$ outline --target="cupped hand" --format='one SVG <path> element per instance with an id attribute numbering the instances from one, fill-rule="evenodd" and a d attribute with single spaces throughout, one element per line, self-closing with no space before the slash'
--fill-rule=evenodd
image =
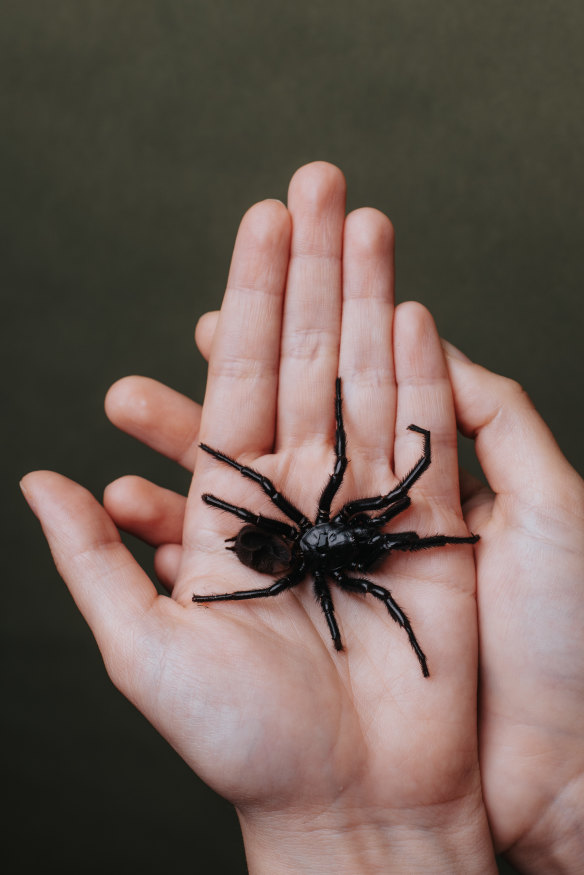
<path id="1" fill-rule="evenodd" d="M 138 480 L 112 486 L 105 506 L 130 507 L 118 498 L 124 489 L 150 496 L 155 519 L 144 515 L 129 526 L 154 543 L 171 542 L 159 561 L 172 585 L 172 598 L 161 596 L 121 543 L 112 518 L 84 489 L 53 473 L 37 472 L 24 479 L 24 491 L 41 521 L 59 569 L 96 636 L 111 678 L 206 782 L 237 805 L 247 842 L 266 849 L 261 837 L 302 832 L 367 836 L 365 853 L 372 859 L 378 847 L 375 831 L 391 832 L 396 862 L 406 834 L 428 839 L 435 827 L 443 844 L 451 835 L 459 852 L 472 833 L 471 847 L 480 850 L 480 866 L 469 863 L 465 871 L 489 872 L 492 861 L 481 796 L 476 737 L 477 626 L 473 548 L 461 545 L 390 557 L 374 575 L 406 611 L 428 659 L 431 677 L 425 680 L 406 636 L 378 601 L 333 589 L 336 613 L 346 651 L 336 652 L 309 580 L 274 598 L 194 606 L 191 596 L 268 586 L 271 580 L 242 565 L 223 543 L 242 527 L 235 518 L 203 503 L 201 495 L 208 492 L 267 516 L 283 518 L 260 488 L 204 453 L 199 453 L 187 502 Z M 433 462 L 411 492 L 412 506 L 394 521 L 393 529 L 467 536 L 459 505 L 455 414 L 447 370 L 435 326 L 426 310 L 414 303 L 393 311 L 393 235 L 388 219 L 373 210 L 359 210 L 345 218 L 343 176 L 333 166 L 319 163 L 302 168 L 291 181 L 288 207 L 270 200 L 254 206 L 244 217 L 237 238 L 226 292 L 211 351 L 207 389 L 200 424 L 200 440 L 266 475 L 305 515 L 314 518 L 319 495 L 333 466 L 335 377 L 341 374 L 350 463 L 336 503 L 389 491 L 421 456 L 420 436 L 406 429 L 411 422 L 431 431 Z M 152 443 L 190 465 L 199 414 L 182 399 L 184 416 L 194 415 L 178 442 L 173 428 L 160 428 Z M 444 849 L 432 848 L 435 871 L 446 870 Z M 170 396 L 155 384 L 142 384 L 148 391 L 170 403 Z M 114 408 L 125 390 L 120 386 L 108 402 Z M 184 512 L 184 528 L 179 539 L 174 526 Z M 148 410 L 142 407 L 142 424 L 147 432 Z"/>
<path id="2" fill-rule="evenodd" d="M 482 533 L 476 551 L 480 632 L 480 737 L 483 790 L 495 843 L 525 872 L 578 871 L 584 857 L 582 822 L 584 815 L 584 588 L 584 483 L 562 454 L 553 436 L 520 386 L 473 363 L 450 344 L 445 345 L 460 429 L 475 440 L 476 454 L 491 488 L 465 478 L 463 508 L 468 525 Z"/>

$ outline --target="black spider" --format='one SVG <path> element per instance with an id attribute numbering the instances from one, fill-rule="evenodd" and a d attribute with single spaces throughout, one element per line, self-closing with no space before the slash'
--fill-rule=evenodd
<path id="1" fill-rule="evenodd" d="M 378 561 L 394 550 L 413 551 L 450 544 L 475 543 L 479 536 L 461 537 L 438 535 L 422 538 L 414 531 L 385 533 L 381 530 L 384 525 L 411 505 L 409 490 L 431 463 L 430 432 L 413 424 L 407 428 L 424 436 L 423 454 L 411 471 L 388 494 L 349 501 L 331 518 L 331 503 L 341 485 L 348 462 L 346 455 L 346 439 L 342 415 L 341 382 L 340 377 L 336 381 L 336 464 L 319 500 L 316 522 L 310 520 L 276 489 L 267 477 L 202 443 L 200 447 L 215 458 L 229 465 L 259 485 L 277 508 L 297 525 L 293 526 L 279 520 L 259 515 L 209 494 L 201 496 L 206 503 L 236 516 L 247 523 L 235 537 L 227 539 L 240 562 L 264 574 L 285 574 L 266 588 L 214 595 L 192 595 L 193 602 L 248 599 L 274 596 L 300 583 L 308 572 L 313 575 L 315 594 L 325 615 L 336 650 L 343 650 L 327 576 L 344 590 L 370 594 L 384 602 L 391 616 L 405 631 L 420 663 L 424 677 L 429 677 L 426 658 L 417 641 L 408 618 L 388 590 L 365 578 L 347 576 L 346 571 L 366 572 Z M 366 511 L 381 511 L 377 516 L 368 516 Z"/>

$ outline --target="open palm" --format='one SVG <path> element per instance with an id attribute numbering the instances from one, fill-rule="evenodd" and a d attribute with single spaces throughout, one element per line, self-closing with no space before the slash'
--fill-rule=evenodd
<path id="1" fill-rule="evenodd" d="M 168 497 L 169 521 L 185 512 L 179 563 L 172 575 L 172 598 L 160 596 L 120 542 L 111 517 L 80 487 L 54 474 L 40 471 L 25 478 L 25 489 L 49 539 L 58 566 L 96 636 L 112 678 L 206 782 L 237 805 L 245 828 L 252 831 L 267 811 L 276 820 L 298 810 L 321 828 L 353 823 L 364 809 L 374 823 L 398 828 L 406 818 L 423 828 L 451 821 L 453 805 L 482 822 L 476 736 L 477 629 L 474 562 L 471 547 L 460 545 L 389 557 L 373 575 L 407 612 L 427 658 L 431 677 L 425 680 L 407 638 L 380 601 L 333 589 L 336 614 L 346 651 L 336 652 L 309 580 L 273 598 L 194 606 L 191 595 L 268 587 L 272 580 L 241 564 L 224 544 L 243 524 L 200 500 L 207 492 L 266 516 L 285 519 L 259 487 L 206 454 L 198 453 L 186 509 Z M 446 366 L 433 322 L 424 309 L 411 303 L 393 311 L 393 240 L 389 220 L 371 209 L 344 215 L 344 179 L 334 166 L 317 164 L 305 167 L 291 180 L 288 209 L 274 200 L 261 203 L 246 213 L 238 234 L 227 289 L 212 349 L 199 439 L 263 473 L 310 519 L 334 463 L 334 384 L 338 372 L 342 377 L 349 464 L 335 507 L 351 499 L 388 492 L 421 456 L 421 436 L 406 429 L 413 422 L 432 432 L 433 463 L 411 491 L 412 506 L 392 522 L 392 530 L 468 536 L 459 506 L 455 415 Z M 160 564 L 172 565 L 179 553 L 171 548 Z"/>

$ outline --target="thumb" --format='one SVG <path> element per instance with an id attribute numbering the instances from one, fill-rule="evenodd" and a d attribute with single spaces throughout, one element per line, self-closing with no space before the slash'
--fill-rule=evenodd
<path id="1" fill-rule="evenodd" d="M 463 435 L 474 439 L 477 457 L 491 488 L 495 493 L 532 494 L 552 495 L 557 492 L 559 483 L 565 477 L 573 478 L 573 470 L 561 452 L 549 428 L 534 407 L 527 394 L 517 382 L 496 374 L 473 362 L 448 342 L 442 341 L 454 396 L 457 424 Z"/>
<path id="2" fill-rule="evenodd" d="M 40 521 L 58 570 L 68 587 L 78 607 L 92 630 L 111 678 L 119 688 L 126 687 L 132 660 L 136 653 L 136 639 L 157 596 L 155 587 L 124 545 L 113 522 L 99 502 L 85 489 L 78 484 L 54 472 L 38 471 L 26 475 L 21 482 L 22 491 L 29 505 Z M 129 689 L 122 689 L 129 696 Z"/>

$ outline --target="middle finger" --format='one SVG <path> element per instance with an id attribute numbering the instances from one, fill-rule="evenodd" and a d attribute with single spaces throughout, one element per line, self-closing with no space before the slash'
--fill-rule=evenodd
<path id="1" fill-rule="evenodd" d="M 334 382 L 337 375 L 341 314 L 341 265 L 343 228 L 345 209 L 345 181 L 340 169 L 323 162 L 315 162 L 299 169 L 290 183 L 288 205 L 292 218 L 292 237 L 282 334 L 276 448 L 295 447 L 311 441 L 329 441 L 334 425 L 334 412 L 331 400 L 334 396 Z"/>
<path id="2" fill-rule="evenodd" d="M 350 213 L 345 223 L 345 238 L 343 256 L 343 308 L 339 372 L 343 380 L 344 409 L 347 428 L 352 442 L 369 468 L 379 462 L 382 469 L 392 464 L 397 393 L 392 345 L 392 329 L 394 306 L 394 237 L 392 224 L 385 215 L 375 209 L 363 208 Z"/>

